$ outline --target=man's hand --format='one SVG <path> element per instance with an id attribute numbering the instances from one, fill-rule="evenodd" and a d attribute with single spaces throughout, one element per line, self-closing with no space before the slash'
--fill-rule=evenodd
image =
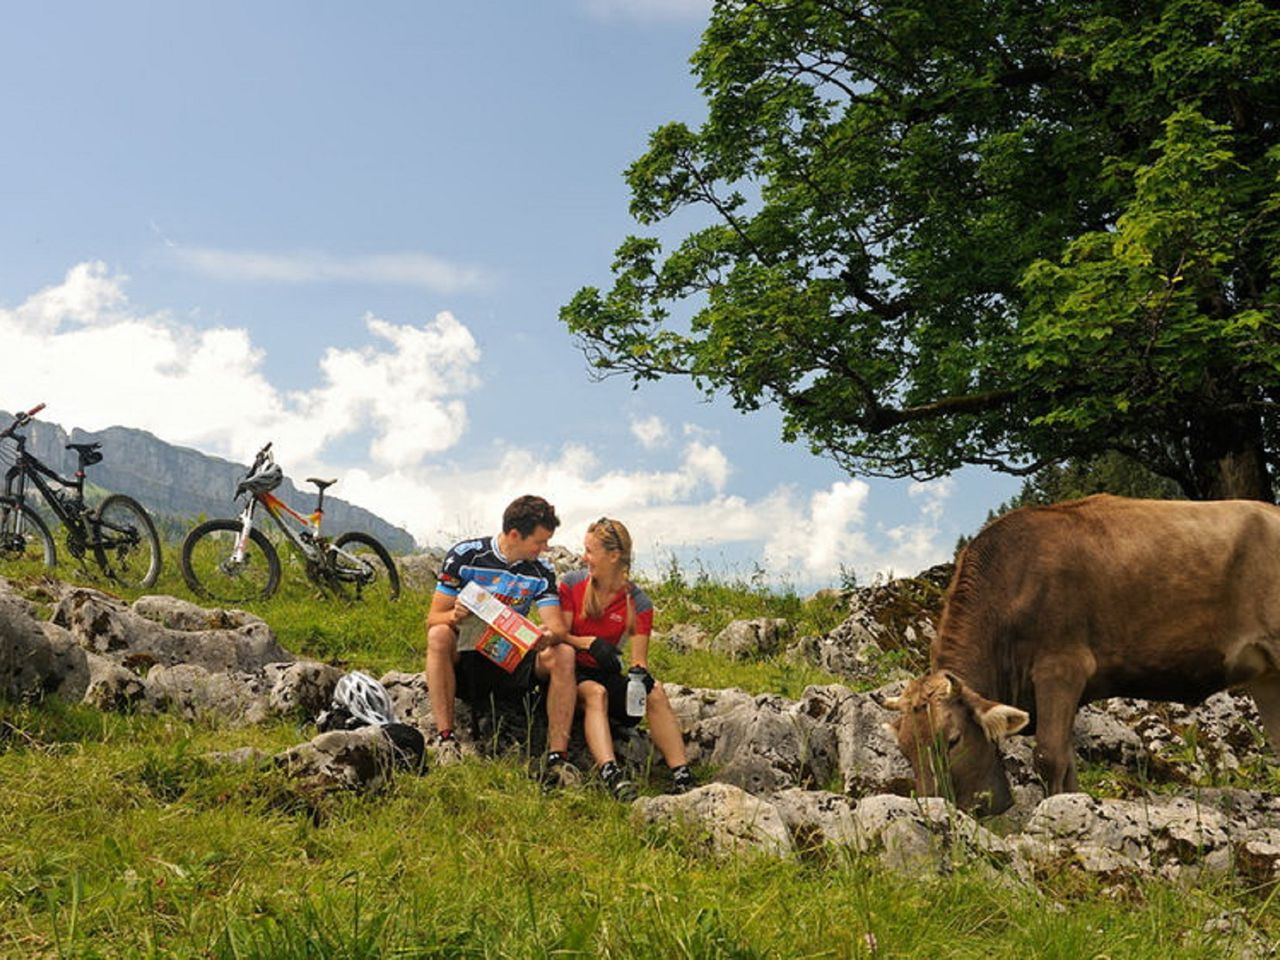
<path id="1" fill-rule="evenodd" d="M 600 669 L 607 673 L 621 673 L 621 663 L 617 647 L 602 638 L 596 638 L 591 643 L 588 651 Z"/>
<path id="2" fill-rule="evenodd" d="M 555 635 L 545 625 L 540 627 L 540 632 L 539 637 L 534 645 L 533 649 L 537 651 L 541 651 L 557 642 Z"/>
<path id="3" fill-rule="evenodd" d="M 452 609 L 450 625 L 456 628 L 465 619 L 471 615 L 471 611 L 466 607 L 460 603 L 456 603 Z"/>

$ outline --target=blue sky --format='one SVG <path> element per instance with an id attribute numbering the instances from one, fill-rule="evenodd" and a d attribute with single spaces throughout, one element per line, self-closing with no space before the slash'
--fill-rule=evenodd
<path id="1" fill-rule="evenodd" d="M 710 8 L 704 0 L 498 0 L 470 2 L 115 3 L 7 4 L 0 39 L 0 125 L 0 341 L 8 358 L 1 408 L 48 402 L 48 420 L 91 430 L 122 423 L 219 455 L 245 460 L 268 438 L 290 476 L 330 473 L 341 478 L 335 493 L 377 511 L 431 545 L 496 528 L 502 505 L 521 492 L 541 492 L 555 502 L 566 524 L 557 540 L 576 547 L 587 522 L 604 513 L 626 520 L 650 570 L 674 554 L 733 575 L 763 563 L 775 577 L 806 588 L 839 581 L 842 566 L 865 578 L 885 569 L 908 574 L 941 559 L 1019 484 L 975 470 L 929 485 L 851 477 L 801 447 L 781 445 L 775 411 L 743 416 L 676 380 L 634 390 L 623 380 L 596 382 L 556 314 L 578 287 L 608 284 L 613 250 L 632 231 L 622 173 L 663 121 L 698 122 L 705 111 L 688 66 Z"/>

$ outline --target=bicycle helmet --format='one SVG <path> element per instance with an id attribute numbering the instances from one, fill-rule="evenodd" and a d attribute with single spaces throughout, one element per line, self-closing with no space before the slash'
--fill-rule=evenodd
<path id="1" fill-rule="evenodd" d="M 389 695 L 380 682 L 358 670 L 343 675 L 337 682 L 332 696 L 331 711 L 345 711 L 361 725 L 385 725 L 397 722 Z"/>
<path id="2" fill-rule="evenodd" d="M 245 477 L 240 483 L 237 489 L 237 495 L 241 492 L 264 493 L 275 489 L 281 484 L 283 477 L 281 468 L 273 462 L 269 462 Z"/>

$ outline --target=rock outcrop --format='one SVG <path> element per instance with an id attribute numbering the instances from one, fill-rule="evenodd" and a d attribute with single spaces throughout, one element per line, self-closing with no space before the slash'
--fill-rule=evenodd
<path id="1" fill-rule="evenodd" d="M 1180 789 L 1177 797 L 1148 793 L 1107 800 L 1076 794 L 1045 798 L 1033 771 L 1030 739 L 1014 737 L 1003 748 L 1018 804 L 1001 821 L 1000 837 L 938 798 L 913 799 L 911 771 L 884 725 L 891 715 L 877 704 L 876 695 L 898 693 L 899 683 L 864 693 L 839 684 L 808 687 L 799 699 L 666 684 L 691 759 L 714 779 L 689 795 L 641 798 L 633 808 L 637 822 L 654 825 L 682 823 L 712 849 L 794 856 L 831 844 L 912 873 L 949 870 L 958 857 L 977 857 L 1022 877 L 1067 867 L 1114 880 L 1138 875 L 1177 878 L 1235 874 L 1261 884 L 1280 880 L 1280 796 L 1214 786 L 1266 768 L 1272 761 L 1250 698 L 1222 692 L 1195 708 L 1120 699 L 1089 705 L 1076 717 L 1076 749 L 1083 758 Z M 208 609 L 170 597 L 145 597 L 130 605 L 97 590 L 48 582 L 19 591 L 0 578 L 0 698 L 20 701 L 55 696 L 110 710 L 161 710 L 235 726 L 281 717 L 312 718 L 327 705 L 341 669 L 297 658 L 279 644 L 266 622 L 244 611 Z M 378 787 L 405 760 L 391 741 L 374 729 L 323 734 L 271 758 L 248 751 L 232 759 L 274 763 L 312 786 L 334 789 Z M 539 703 L 458 705 L 457 730 L 470 753 L 540 752 L 546 717 Z M 382 676 L 399 719 L 429 737 L 432 732 L 430 695 L 420 671 Z M 636 769 L 647 769 L 657 760 L 647 734 L 618 732 L 618 755 Z M 591 763 L 579 738 L 574 756 L 584 768 Z M 761 623 L 748 647 L 763 653 Z M 889 641 L 871 637 L 878 650 Z"/>

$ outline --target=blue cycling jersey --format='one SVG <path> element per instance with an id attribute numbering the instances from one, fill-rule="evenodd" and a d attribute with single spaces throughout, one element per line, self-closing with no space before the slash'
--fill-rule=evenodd
<path id="1" fill-rule="evenodd" d="M 542 560 L 521 560 L 513 562 L 502 556 L 491 536 L 457 543 L 448 552 L 442 566 L 436 588 L 437 592 L 455 597 L 467 582 L 474 582 L 507 605 L 526 616 L 534 602 L 539 606 L 560 605 L 554 569 Z"/>

